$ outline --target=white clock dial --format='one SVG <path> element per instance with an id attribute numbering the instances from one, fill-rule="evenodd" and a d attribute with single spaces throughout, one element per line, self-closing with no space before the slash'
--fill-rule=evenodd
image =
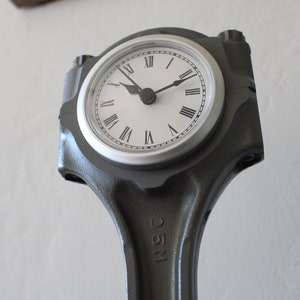
<path id="1" fill-rule="evenodd" d="M 216 124 L 222 109 L 224 94 L 224 86 L 221 73 L 215 61 L 207 51 L 197 44 L 186 39 L 175 36 L 152 35 L 129 41 L 117 47 L 100 59 L 90 72 L 84 82 L 80 92 L 78 104 L 78 118 L 80 127 L 86 139 L 99 154 L 118 163 L 129 165 L 148 165 L 161 163 L 172 160 L 190 151 L 203 141 Z"/>

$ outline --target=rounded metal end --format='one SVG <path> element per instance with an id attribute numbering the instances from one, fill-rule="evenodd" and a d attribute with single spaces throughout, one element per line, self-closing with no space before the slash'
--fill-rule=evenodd
<path id="1" fill-rule="evenodd" d="M 149 105 L 155 102 L 156 98 L 156 95 L 154 91 L 150 88 L 146 88 L 142 89 L 142 90 L 140 94 L 141 99 L 144 104 Z"/>

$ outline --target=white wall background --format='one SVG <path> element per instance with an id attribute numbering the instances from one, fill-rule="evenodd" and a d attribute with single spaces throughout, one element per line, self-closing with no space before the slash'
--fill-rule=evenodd
<path id="1" fill-rule="evenodd" d="M 64 74 L 70 68 L 74 57 L 83 53 L 96 55 L 121 38 L 137 31 L 158 26 L 175 26 L 193 29 L 212 36 L 226 29 L 234 28 L 243 31 L 251 46 L 265 146 L 265 161 L 241 174 L 231 183 L 217 203 L 206 227 L 199 260 L 198 277 L 199 300 L 300 300 L 300 120 L 300 0 L 212 0 L 206 1 L 196 0 L 62 0 L 30 9 L 18 9 L 7 0 L 0 1 L 0 89 L 1 93 L 0 134 L 1 138 L 0 157 L 0 300 L 68 300 L 125 299 L 125 272 L 120 244 L 113 223 L 99 200 L 86 186 L 65 182 L 56 170 L 58 131 L 58 113 L 60 108 Z"/>

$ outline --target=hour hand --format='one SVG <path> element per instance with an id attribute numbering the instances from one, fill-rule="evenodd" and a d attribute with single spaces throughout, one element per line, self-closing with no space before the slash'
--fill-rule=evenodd
<path id="1" fill-rule="evenodd" d="M 139 88 L 135 85 L 131 85 L 125 84 L 121 82 L 120 83 L 121 85 L 125 87 L 130 94 L 140 94 L 140 92 Z"/>
<path id="2" fill-rule="evenodd" d="M 127 75 L 118 65 L 117 67 L 117 68 L 128 80 L 132 82 L 135 87 L 136 85 L 136 89 L 137 87 L 140 92 L 142 89 L 129 75 Z"/>

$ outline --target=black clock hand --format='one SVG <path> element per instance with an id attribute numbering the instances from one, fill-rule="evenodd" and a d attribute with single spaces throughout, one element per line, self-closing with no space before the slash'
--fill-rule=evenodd
<path id="1" fill-rule="evenodd" d="M 139 91 L 143 90 L 142 89 L 133 79 L 124 72 L 121 68 L 117 66 L 117 68 L 126 78 L 130 80 Z"/>
<path id="2" fill-rule="evenodd" d="M 118 83 L 125 87 L 130 94 L 140 94 L 140 92 L 139 88 L 135 85 L 131 85 L 125 84 L 121 82 Z"/>
<path id="3" fill-rule="evenodd" d="M 197 75 L 198 74 L 194 74 L 190 76 L 182 79 L 176 80 L 171 84 L 164 87 L 156 91 L 155 90 L 155 94 L 157 94 L 168 89 L 172 87 L 176 87 L 185 81 Z"/>
<path id="4" fill-rule="evenodd" d="M 141 90 L 139 90 L 137 86 L 133 85 L 128 85 L 121 82 L 118 82 L 125 87 L 130 94 L 137 94 L 140 96 L 140 100 L 145 104 L 148 105 L 154 103 L 156 99 L 156 96 L 154 92 L 151 88 L 145 88 Z"/>

